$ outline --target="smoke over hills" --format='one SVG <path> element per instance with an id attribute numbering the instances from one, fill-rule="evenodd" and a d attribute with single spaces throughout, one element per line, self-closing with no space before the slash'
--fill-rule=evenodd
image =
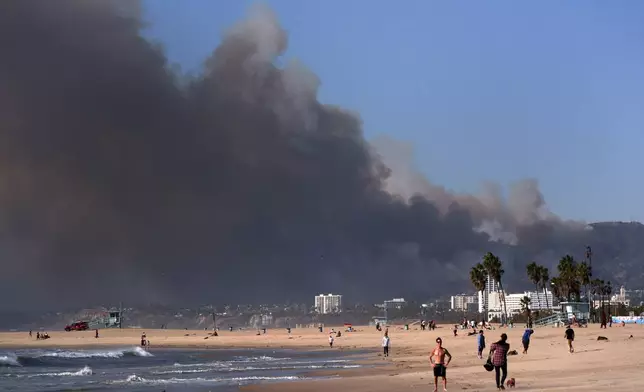
<path id="1" fill-rule="evenodd" d="M 584 225 L 565 222 L 549 212 L 535 181 L 529 180 L 513 185 L 505 201 L 497 185 L 488 185 L 481 196 L 453 194 L 429 181 L 412 168 L 408 145 L 382 138 L 370 145 L 363 137 L 361 121 L 355 114 L 317 101 L 318 78 L 296 61 L 280 69 L 273 62 L 287 48 L 287 36 L 271 12 L 260 7 L 229 30 L 208 60 L 203 74 L 187 82 L 172 72 L 162 51 L 141 36 L 140 10 L 129 2 L 8 0 L 0 3 L 0 268 L 0 296 L 16 298 L 15 305 L 46 306 L 103 301 L 216 302 L 295 298 L 319 291 L 341 290 L 355 299 L 389 295 L 403 291 L 438 292 L 447 284 L 467 280 L 467 271 L 483 250 L 504 246 L 491 240 L 537 248 L 562 232 L 575 231 Z"/>

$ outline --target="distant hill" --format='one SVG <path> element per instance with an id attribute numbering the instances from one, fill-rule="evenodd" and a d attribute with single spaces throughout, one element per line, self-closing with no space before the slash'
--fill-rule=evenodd
<path id="1" fill-rule="evenodd" d="M 551 277 L 557 275 L 557 265 L 560 258 L 568 253 L 578 261 L 584 261 L 586 245 L 592 247 L 592 258 L 593 276 L 602 279 L 610 281 L 614 287 L 625 285 L 630 288 L 639 288 L 644 287 L 644 225 L 638 222 L 598 222 L 589 225 L 593 230 L 578 231 L 564 234 L 558 233 L 535 245 L 525 244 L 515 247 L 500 247 L 497 251 L 504 262 L 508 283 L 508 288 L 517 290 L 531 287 L 527 280 L 525 268 L 529 262 L 534 261 L 549 267 Z"/>

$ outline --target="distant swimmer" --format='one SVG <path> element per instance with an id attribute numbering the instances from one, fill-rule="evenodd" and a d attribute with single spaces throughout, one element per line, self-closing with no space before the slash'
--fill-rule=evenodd
<path id="1" fill-rule="evenodd" d="M 440 376 L 443 380 L 443 390 L 447 392 L 446 366 L 447 367 L 451 361 L 452 357 L 448 350 L 442 346 L 442 340 L 440 337 L 436 339 L 437 346 L 433 350 L 430 355 L 430 363 L 433 368 L 435 388 L 434 387 L 434 392 L 437 392 L 438 388 L 438 379 Z"/>
<path id="2" fill-rule="evenodd" d="M 574 351 L 573 343 L 575 334 L 574 330 L 572 329 L 570 325 L 566 329 L 565 333 L 565 337 L 567 340 L 569 351 L 571 353 L 575 352 Z"/>

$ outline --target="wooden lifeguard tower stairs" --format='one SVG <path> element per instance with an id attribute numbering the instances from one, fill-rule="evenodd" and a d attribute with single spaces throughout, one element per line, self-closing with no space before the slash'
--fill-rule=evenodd
<path id="1" fill-rule="evenodd" d="M 533 323 L 537 326 L 555 326 L 557 325 L 562 326 L 569 323 L 574 319 L 580 322 L 588 322 L 590 315 L 590 304 L 586 302 L 561 302 L 560 304 L 561 308 L 552 315 L 539 319 Z"/>

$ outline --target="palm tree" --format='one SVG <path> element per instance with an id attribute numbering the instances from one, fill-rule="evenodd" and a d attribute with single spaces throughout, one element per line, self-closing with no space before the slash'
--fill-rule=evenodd
<path id="1" fill-rule="evenodd" d="M 590 291 L 593 295 L 594 296 L 599 296 L 599 305 L 604 311 L 604 287 L 605 285 L 603 280 L 599 279 L 593 279 L 590 283 Z M 593 303 L 593 308 L 595 307 Z"/>
<path id="2" fill-rule="evenodd" d="M 573 257 L 569 255 L 565 255 L 559 262 L 558 267 L 559 276 L 561 287 L 566 295 L 565 298 L 571 302 L 573 295 L 578 302 L 580 299 L 581 285 L 578 272 L 577 264 Z"/>
<path id="3" fill-rule="evenodd" d="M 600 303 L 602 303 L 602 300 L 603 296 L 601 296 L 602 290 L 603 285 L 604 287 L 604 282 L 597 278 L 596 279 L 592 279 L 590 283 L 590 291 L 594 298 L 598 295 L 600 295 Z M 591 306 L 591 310 L 594 316 L 595 312 L 595 309 L 594 302 Z M 595 321 L 596 323 L 596 318 Z"/>
<path id="4" fill-rule="evenodd" d="M 530 328 L 531 320 L 531 311 L 530 307 L 531 301 L 530 297 L 526 296 L 524 296 L 520 301 L 521 308 L 522 312 L 526 315 L 527 320 L 526 323 L 526 327 Z"/>
<path id="5" fill-rule="evenodd" d="M 539 284 L 541 287 L 543 289 L 546 303 L 546 309 L 550 309 L 548 302 L 547 291 L 548 284 L 550 281 L 549 270 L 548 268 L 544 266 L 540 266 L 539 269 Z"/>
<path id="6" fill-rule="evenodd" d="M 585 262 L 582 262 L 577 265 L 577 270 L 578 278 L 580 283 L 584 288 L 584 292 L 588 297 L 589 292 L 588 287 L 590 283 L 592 275 L 591 267 Z"/>
<path id="7" fill-rule="evenodd" d="M 551 280 L 551 286 L 553 294 L 553 296 L 557 298 L 561 301 L 561 300 L 566 298 L 567 296 L 561 277 L 553 277 Z"/>
<path id="8" fill-rule="evenodd" d="M 489 277 L 497 282 L 499 286 L 500 297 L 503 305 L 503 318 L 502 323 L 506 324 L 507 313 L 507 309 L 502 283 L 502 276 L 504 273 L 501 260 L 496 256 L 490 252 L 487 252 L 483 258 L 482 265 L 486 272 Z"/>
<path id="9" fill-rule="evenodd" d="M 529 279 L 535 286 L 535 291 L 537 295 L 537 305 L 540 309 L 539 289 L 539 285 L 541 280 L 541 267 L 535 262 L 531 262 L 526 266 L 527 272 Z"/>
<path id="10" fill-rule="evenodd" d="M 610 299 L 612 292 L 612 286 L 610 281 L 609 281 L 603 286 L 602 290 L 602 294 L 605 295 L 608 300 L 609 309 L 609 313 L 610 313 L 610 309 L 611 303 Z M 603 311 L 603 306 L 602 309 Z"/>
<path id="11" fill-rule="evenodd" d="M 477 292 L 481 292 L 485 290 L 486 286 L 487 278 L 487 274 L 481 263 L 478 263 L 470 269 L 470 279 Z M 483 302 L 483 308 L 485 315 L 485 321 L 487 322 L 488 318 L 487 317 L 487 308 Z"/>

